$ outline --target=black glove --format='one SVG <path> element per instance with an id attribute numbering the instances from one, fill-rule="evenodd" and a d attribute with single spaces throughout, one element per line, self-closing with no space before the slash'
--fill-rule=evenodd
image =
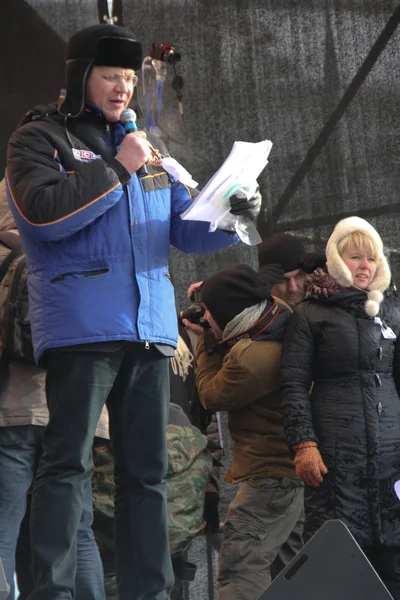
<path id="1" fill-rule="evenodd" d="M 325 253 L 319 252 L 309 252 L 305 254 L 299 260 L 299 266 L 305 273 L 310 274 L 314 272 L 318 268 L 324 269 L 326 265 L 326 258 Z"/>
<path id="2" fill-rule="evenodd" d="M 269 265 L 265 265 L 259 269 L 258 273 L 261 279 L 265 284 L 267 289 L 270 294 L 272 289 L 275 284 L 283 283 L 284 279 L 284 272 L 282 268 L 279 264 L 271 264 Z"/>
<path id="3" fill-rule="evenodd" d="M 261 209 L 262 198 L 258 185 L 251 199 L 247 199 L 246 197 L 242 197 L 234 195 L 229 198 L 231 207 L 230 210 L 231 214 L 239 216 L 243 216 L 250 217 L 254 221 L 256 221 Z"/>
<path id="4" fill-rule="evenodd" d="M 219 496 L 218 492 L 212 492 L 210 491 L 205 493 L 204 512 L 203 517 L 206 523 L 205 530 L 206 533 L 211 533 L 218 532 L 220 525 L 218 505 L 219 505 Z"/>

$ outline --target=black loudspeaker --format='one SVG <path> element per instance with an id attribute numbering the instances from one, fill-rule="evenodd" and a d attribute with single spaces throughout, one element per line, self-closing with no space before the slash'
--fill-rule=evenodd
<path id="1" fill-rule="evenodd" d="M 260 597 L 259 600 L 394 600 L 387 590 L 372 566 L 348 529 L 340 520 L 330 520 L 325 523 Z"/>
<path id="2" fill-rule="evenodd" d="M 5 576 L 4 571 L 1 560 L 0 558 L 0 600 L 6 600 L 7 597 L 10 591 L 10 587 L 7 583 Z"/>

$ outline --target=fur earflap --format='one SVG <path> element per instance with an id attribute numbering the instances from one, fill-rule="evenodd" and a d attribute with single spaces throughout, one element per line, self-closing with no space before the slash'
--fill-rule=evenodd
<path id="1" fill-rule="evenodd" d="M 391 274 L 390 267 L 387 260 L 386 256 L 382 253 L 379 264 L 378 264 L 374 279 L 369 287 L 370 292 L 368 293 L 372 294 L 372 292 L 379 292 L 383 293 L 389 286 L 391 281 Z M 380 302 L 384 299 L 382 298 Z"/>
<path id="2" fill-rule="evenodd" d="M 369 222 L 361 218 L 354 216 L 342 220 L 336 225 L 334 230 L 328 241 L 326 250 L 328 274 L 332 277 L 343 287 L 349 287 L 353 285 L 353 279 L 350 271 L 340 256 L 338 250 L 338 244 L 347 236 L 355 232 L 362 232 L 370 236 L 378 247 L 377 268 L 374 279 L 369 287 L 368 293 L 368 299 L 365 306 L 366 313 L 371 317 L 376 316 L 379 312 L 380 304 L 383 299 L 383 292 L 390 286 L 391 274 L 388 262 L 383 252 L 383 244 L 379 235 Z"/>
<path id="3" fill-rule="evenodd" d="M 353 279 L 350 271 L 340 256 L 338 250 L 337 243 L 335 243 L 331 240 L 332 235 L 328 242 L 326 250 L 327 262 L 327 267 L 329 275 L 335 279 L 340 286 L 346 287 L 350 287 L 353 283 Z"/>

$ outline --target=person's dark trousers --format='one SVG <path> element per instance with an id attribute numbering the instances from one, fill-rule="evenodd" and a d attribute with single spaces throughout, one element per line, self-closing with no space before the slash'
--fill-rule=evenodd
<path id="1" fill-rule="evenodd" d="M 381 548 L 375 548 L 363 549 L 364 552 L 372 565 L 394 599 L 395 600 L 400 600 L 400 548 L 379 547 Z"/>
<path id="2" fill-rule="evenodd" d="M 42 442 L 44 427 L 33 425 L 0 427 L 0 554 L 11 590 L 9 596 L 10 600 L 14 598 L 14 570 L 17 571 L 20 593 L 19 600 L 25 600 L 33 587 L 31 571 L 31 555 L 29 534 L 29 501 L 28 491 L 35 476 L 40 455 L 42 454 Z M 78 570 L 76 576 L 76 600 L 104 600 L 103 570 L 98 550 L 91 527 L 93 517 L 91 488 L 89 484 L 85 490 L 85 501 L 78 528 Z"/>
<path id="3" fill-rule="evenodd" d="M 94 538 L 94 534 L 91 527 L 93 519 L 93 507 L 91 487 L 89 483 L 85 490 L 83 508 L 77 535 L 77 570 L 75 578 L 75 600 L 105 600 L 104 579 L 103 569 L 98 547 Z M 27 509 L 20 528 L 15 559 L 15 568 L 19 593 L 18 600 L 26 600 L 34 588 L 33 575 L 31 565 L 31 554 L 30 531 L 30 495 L 28 495 Z"/>
<path id="4" fill-rule="evenodd" d="M 48 357 L 46 386 L 50 417 L 43 439 L 44 451 L 33 491 L 31 522 L 35 591 L 29 596 L 29 600 L 71 600 L 74 596 L 74 580 L 76 568 L 76 539 L 83 500 L 84 489 L 91 476 L 93 469 L 91 449 L 96 427 L 103 405 L 107 401 L 110 417 L 110 432 L 114 450 L 116 495 L 115 502 L 117 573 L 119 600 L 166 600 L 174 581 L 168 543 L 166 492 L 164 479 L 167 469 L 166 433 L 169 401 L 168 359 L 153 346 L 146 350 L 144 344 L 127 343 L 114 352 L 76 350 L 68 352 L 59 351 L 51 353 Z"/>

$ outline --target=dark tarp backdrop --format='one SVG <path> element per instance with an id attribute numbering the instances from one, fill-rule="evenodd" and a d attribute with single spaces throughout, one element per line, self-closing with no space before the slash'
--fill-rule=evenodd
<path id="1" fill-rule="evenodd" d="M 390 254 L 391 263 L 400 278 L 399 169 L 399 54 L 400 28 L 395 33 L 307 175 L 283 211 L 277 223 L 271 221 L 270 215 L 297 168 L 334 109 L 397 5 L 397 0 L 166 0 L 158 2 L 121 0 L 123 24 L 131 28 L 147 49 L 154 42 L 169 42 L 183 54 L 178 70 L 185 80 L 184 93 L 188 143 L 180 121 L 170 76 L 165 96 L 161 127 L 171 154 L 185 166 L 202 187 L 223 162 L 235 140 L 258 141 L 267 138 L 274 142 L 269 164 L 260 179 L 264 202 L 260 229 L 266 234 L 269 222 L 274 230 L 288 230 L 303 236 L 310 248 L 323 244 L 338 219 L 349 214 L 358 214 L 371 220 L 383 237 Z M 62 84 L 65 42 L 74 31 L 100 21 L 97 0 L 13 0 L 2 3 L 0 75 L 1 79 L 0 170 L 4 169 L 7 138 L 25 111 L 34 104 L 55 99 Z M 237 261 L 254 261 L 255 251 L 241 244 L 234 248 L 209 256 L 185 257 L 173 250 L 172 261 L 179 306 L 184 303 L 184 292 L 189 282 L 208 276 L 211 272 Z M 138 86 L 140 104 L 145 108 L 146 100 Z"/>
<path id="2" fill-rule="evenodd" d="M 341 217 L 356 214 L 366 217 L 378 228 L 389 252 L 392 266 L 400 283 L 400 227 L 399 112 L 400 81 L 399 56 L 400 28 L 395 33 L 308 173 L 276 221 L 271 218 L 283 193 L 397 6 L 399 0 L 138 0 L 119 0 L 113 4 L 122 11 L 123 23 L 134 31 L 146 50 L 153 42 L 173 44 L 183 54 L 178 70 L 185 80 L 184 94 L 188 141 L 180 121 L 170 75 L 166 90 L 161 125 L 164 138 L 172 155 L 186 167 L 202 187 L 226 159 L 235 140 L 254 141 L 269 139 L 274 143 L 269 164 L 259 179 L 264 201 L 259 231 L 291 231 L 303 237 L 309 249 L 322 248 L 334 225 Z M 63 69 L 66 41 L 78 29 L 99 22 L 99 9 L 105 11 L 106 0 L 1 0 L 0 39 L 0 179 L 4 170 L 7 139 L 25 112 L 35 104 L 55 100 L 63 81 Z M 174 249 L 171 260 L 179 309 L 186 303 L 185 292 L 189 284 L 235 262 L 255 262 L 255 250 L 240 243 L 234 248 L 211 255 L 186 257 Z M 216 598 L 215 579 L 217 555 L 198 538 L 189 558 L 197 564 L 196 580 L 190 586 L 190 598 L 205 600 Z M 221 482 L 222 505 L 220 515 L 223 521 L 233 491 Z M 227 467 L 231 444 L 223 416 L 223 432 Z M 145 108 L 147 101 L 138 85 L 139 103 Z"/>

